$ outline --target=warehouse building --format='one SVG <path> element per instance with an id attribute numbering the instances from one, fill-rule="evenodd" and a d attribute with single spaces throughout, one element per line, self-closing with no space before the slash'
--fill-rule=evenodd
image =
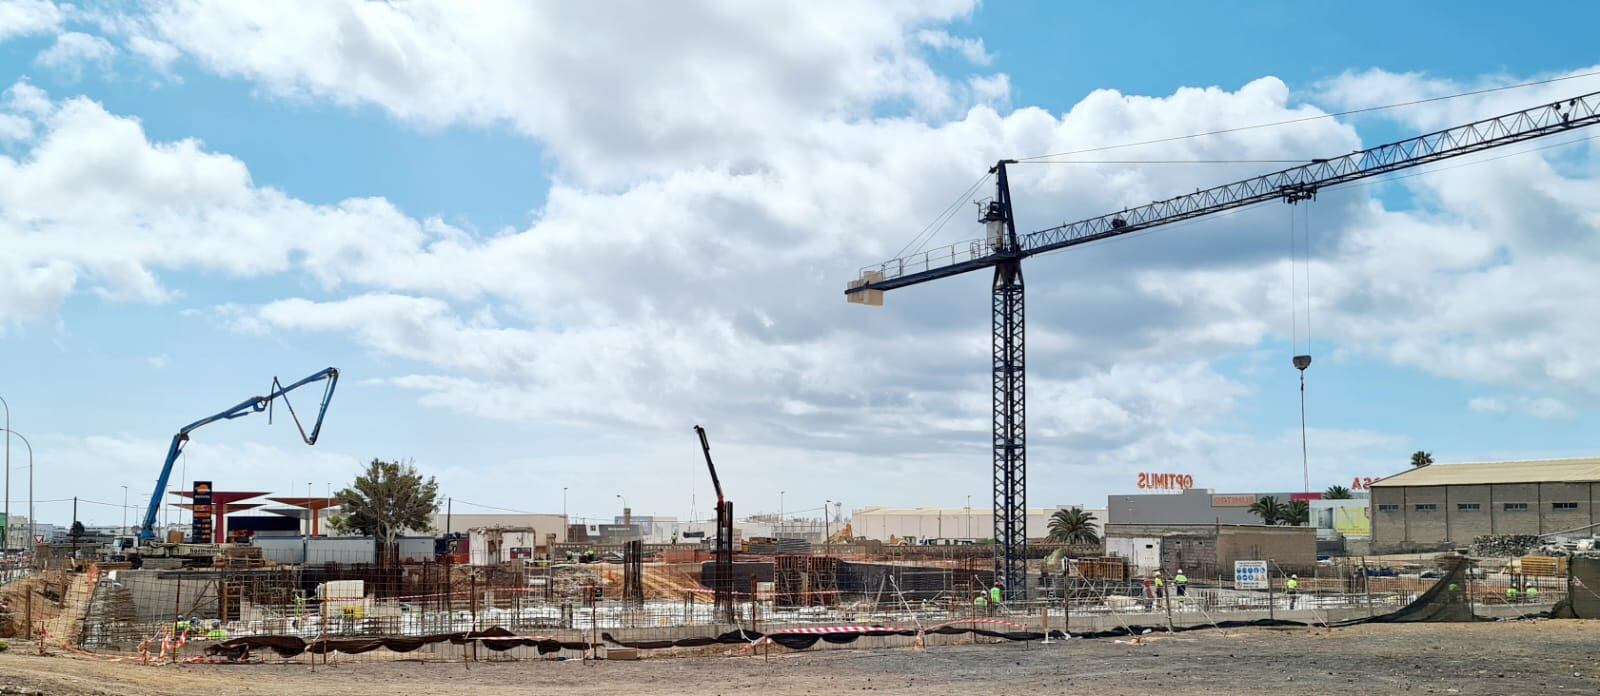
<path id="1" fill-rule="evenodd" d="M 1586 537 L 1594 533 L 1593 525 L 1600 521 L 1594 501 L 1600 493 L 1600 458 L 1518 461 L 1433 465 L 1417 468 L 1374 482 L 1371 486 L 1373 552 L 1378 553 L 1404 553 L 1466 547 L 1479 535 L 1548 535 L 1566 532 Z"/>

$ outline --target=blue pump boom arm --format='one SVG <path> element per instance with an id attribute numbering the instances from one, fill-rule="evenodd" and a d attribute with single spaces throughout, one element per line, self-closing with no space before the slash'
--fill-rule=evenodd
<path id="1" fill-rule="evenodd" d="M 154 527 L 161 504 L 162 495 L 168 483 L 173 467 L 189 438 L 189 433 L 201 427 L 217 421 L 234 419 L 267 410 L 273 401 L 302 386 L 324 380 L 328 381 L 315 422 L 309 434 L 301 428 L 301 436 L 307 445 L 314 445 L 319 437 L 325 414 L 334 392 L 339 374 L 337 368 L 329 367 L 312 375 L 286 386 L 281 386 L 274 379 L 274 388 L 269 394 L 250 398 L 228 409 L 186 425 L 174 435 L 140 528 L 139 537 L 141 541 L 155 540 Z"/>

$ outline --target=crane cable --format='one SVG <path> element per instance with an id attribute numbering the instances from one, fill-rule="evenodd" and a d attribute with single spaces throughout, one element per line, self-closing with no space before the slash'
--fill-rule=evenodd
<path id="1" fill-rule="evenodd" d="M 1311 276 L 1310 205 L 1306 206 L 1303 215 L 1303 222 L 1297 223 L 1295 215 L 1302 202 L 1309 202 L 1315 198 L 1300 199 L 1290 199 L 1290 222 L 1289 231 L 1291 250 L 1290 256 L 1292 337 L 1293 363 L 1299 373 L 1300 424 L 1302 451 L 1303 493 L 1309 493 L 1309 468 L 1307 426 L 1305 399 L 1305 371 L 1311 363 Z M 1301 351 L 1299 324 L 1299 279 L 1302 254 L 1304 271 L 1305 351 Z"/>

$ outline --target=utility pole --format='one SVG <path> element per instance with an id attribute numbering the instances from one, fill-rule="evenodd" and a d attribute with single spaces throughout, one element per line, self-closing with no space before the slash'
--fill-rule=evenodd
<path id="1" fill-rule="evenodd" d="M 124 492 L 122 508 L 122 516 L 121 531 L 122 535 L 128 535 L 128 530 L 126 522 L 128 504 L 127 506 L 128 486 L 125 484 L 121 486 Z"/>
<path id="2" fill-rule="evenodd" d="M 829 500 L 825 500 L 825 504 L 823 508 L 824 534 L 822 540 L 822 544 L 827 544 L 829 540 L 830 534 L 829 508 L 833 501 Z"/>

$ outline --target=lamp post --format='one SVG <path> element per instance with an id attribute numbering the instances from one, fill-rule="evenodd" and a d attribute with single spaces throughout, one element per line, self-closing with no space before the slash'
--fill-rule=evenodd
<path id="1" fill-rule="evenodd" d="M 616 494 L 616 496 L 621 502 L 623 510 L 623 524 L 627 525 L 631 523 L 629 507 L 625 497 L 620 494 Z"/>
<path id="2" fill-rule="evenodd" d="M 829 509 L 833 502 L 830 500 L 825 500 L 825 504 L 823 509 L 824 535 L 822 541 L 824 545 L 828 543 L 830 538 Z"/>
<path id="3" fill-rule="evenodd" d="M 126 523 L 127 512 L 128 486 L 125 484 L 120 485 L 124 492 L 122 508 L 122 522 L 121 527 L 123 536 L 127 535 L 128 531 Z"/>
<path id="4" fill-rule="evenodd" d="M 29 526 L 28 547 L 31 551 L 35 549 L 34 540 L 35 524 L 33 506 L 33 474 L 34 470 L 33 457 L 33 451 L 31 447 L 31 443 L 25 436 L 12 430 L 8 427 L 4 429 L 7 434 L 7 446 L 12 435 L 22 440 L 27 448 L 29 465 Z M 7 525 L 7 533 L 9 533 L 9 515 Z"/>
<path id="5" fill-rule="evenodd" d="M 4 469 L 5 473 L 3 513 L 4 519 L 0 521 L 0 553 L 9 546 L 9 513 L 10 453 L 9 442 L 10 423 L 9 404 L 1 397 L 0 404 L 4 409 L 4 428 L 8 435 L 5 440 L 4 447 Z"/>
<path id="6" fill-rule="evenodd" d="M 564 526 L 570 526 L 570 521 L 568 517 L 567 504 L 567 495 L 568 487 L 562 487 L 563 499 L 563 520 Z M 565 537 L 565 532 L 562 536 Z"/>
<path id="7" fill-rule="evenodd" d="M 966 495 L 966 529 L 965 538 L 972 539 L 971 528 L 971 495 Z"/>

